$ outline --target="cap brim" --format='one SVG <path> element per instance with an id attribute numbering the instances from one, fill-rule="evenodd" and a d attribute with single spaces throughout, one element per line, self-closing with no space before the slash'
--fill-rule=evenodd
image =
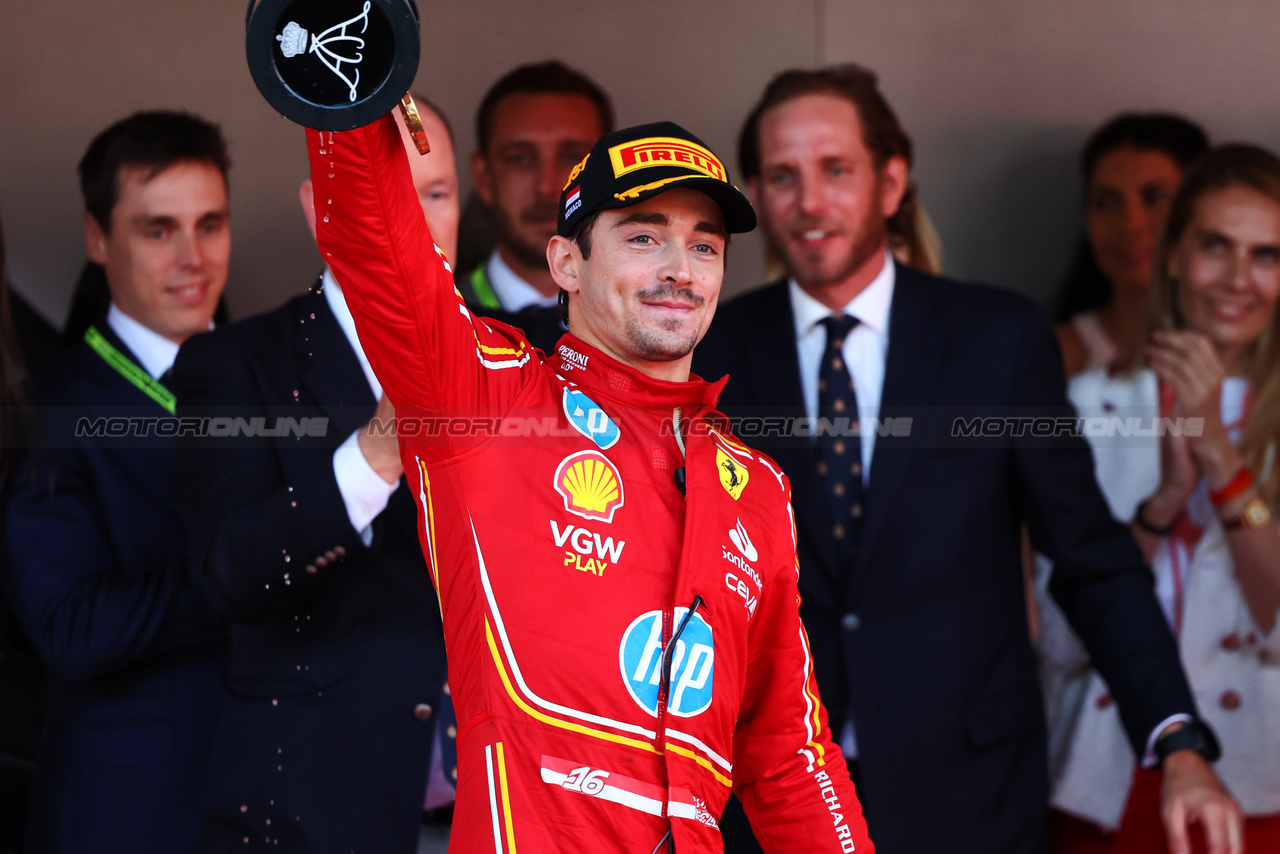
<path id="1" fill-rule="evenodd" d="M 712 198 L 721 208 L 727 231 L 731 234 L 751 232 L 757 225 L 757 217 L 751 204 L 744 194 L 735 187 L 723 181 L 711 177 L 691 176 L 621 199 L 615 198 L 601 205 L 596 209 L 617 209 L 629 207 L 673 189 L 684 188 L 700 191 Z"/>

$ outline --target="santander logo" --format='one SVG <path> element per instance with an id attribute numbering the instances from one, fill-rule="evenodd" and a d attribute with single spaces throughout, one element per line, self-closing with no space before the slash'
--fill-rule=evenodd
<path id="1" fill-rule="evenodd" d="M 751 541 L 739 517 L 734 528 L 727 533 L 734 545 L 743 556 L 749 561 L 753 562 L 759 559 L 757 550 Z"/>

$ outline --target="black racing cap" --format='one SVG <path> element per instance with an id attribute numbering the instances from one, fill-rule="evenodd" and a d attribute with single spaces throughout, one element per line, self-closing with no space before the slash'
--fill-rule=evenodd
<path id="1" fill-rule="evenodd" d="M 727 171 L 722 161 L 696 137 L 675 123 L 657 122 L 618 130 L 601 137 L 587 156 L 572 171 L 561 195 L 558 234 L 567 237 L 576 225 L 593 211 L 626 208 L 673 188 L 685 187 L 703 192 L 717 202 L 722 210 L 729 233 L 749 232 L 756 227 L 757 219 L 752 206 L 744 194 L 729 182 Z"/>

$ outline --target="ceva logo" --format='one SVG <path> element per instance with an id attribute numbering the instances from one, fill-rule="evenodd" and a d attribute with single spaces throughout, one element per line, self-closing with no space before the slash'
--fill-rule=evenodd
<path id="1" fill-rule="evenodd" d="M 714 648 L 711 627 L 696 611 L 685 626 L 672 655 L 671 678 L 667 708 L 671 714 L 681 717 L 697 716 L 709 708 L 713 698 Z M 625 631 L 620 645 L 619 660 L 622 677 L 628 691 L 637 704 L 655 718 L 658 713 L 658 702 L 663 671 L 663 612 L 655 609 L 636 618 Z M 681 607 L 674 610 L 673 625 L 678 626 L 688 612 L 688 608 Z"/>

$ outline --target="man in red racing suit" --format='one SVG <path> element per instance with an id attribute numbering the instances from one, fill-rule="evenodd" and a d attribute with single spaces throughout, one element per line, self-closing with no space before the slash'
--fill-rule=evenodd
<path id="1" fill-rule="evenodd" d="M 322 252 L 344 288 L 365 351 L 397 412 L 400 453 L 418 498 L 420 537 L 441 603 L 457 717 L 459 770 L 452 850 L 512 852 L 720 852 L 717 820 L 732 786 L 767 852 L 873 852 L 861 808 L 819 700 L 806 636 L 798 615 L 797 573 L 788 481 L 774 462 L 730 436 L 714 406 L 722 384 L 689 377 L 687 357 L 641 371 L 649 362 L 625 345 L 605 346 L 598 321 L 574 306 L 608 286 L 631 298 L 609 265 L 615 230 L 626 257 L 657 272 L 639 283 L 669 297 L 634 307 L 640 324 L 676 326 L 697 306 L 702 337 L 718 296 L 727 233 L 753 228 L 754 216 L 711 152 L 675 124 L 636 127 L 604 137 L 575 171 L 561 201 L 568 220 L 605 208 L 593 231 L 596 279 L 582 282 L 569 304 L 570 332 L 550 357 L 532 348 L 517 329 L 471 315 L 454 290 L 450 268 L 428 233 L 393 119 L 350 132 L 307 132 Z M 553 237 L 562 273 L 578 245 Z M 680 165 L 643 166 L 663 150 Z M 702 219 L 680 232 L 691 205 Z"/>

